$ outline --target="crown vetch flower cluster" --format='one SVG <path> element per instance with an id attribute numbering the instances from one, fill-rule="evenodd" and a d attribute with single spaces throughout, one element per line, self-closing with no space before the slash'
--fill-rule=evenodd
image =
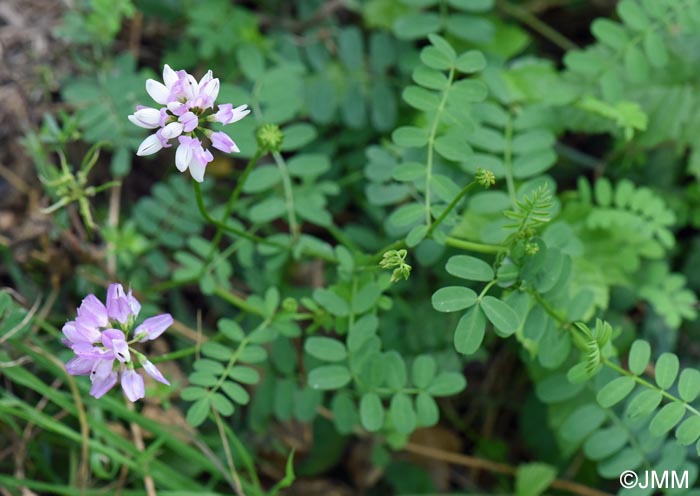
<path id="1" fill-rule="evenodd" d="M 219 104 L 215 113 L 214 104 L 219 92 L 220 83 L 210 70 L 197 82 L 195 78 L 183 70 L 176 71 L 166 64 L 163 71 L 163 84 L 150 78 L 146 83 L 146 90 L 153 100 L 164 107 L 158 108 L 138 106 L 134 114 L 128 116 L 129 120 L 135 125 L 148 129 L 158 130 L 142 141 L 136 155 L 143 156 L 153 154 L 164 148 L 171 147 L 170 140 L 177 138 L 178 144 L 175 160 L 177 169 L 183 172 L 188 168 L 191 175 L 197 182 L 202 182 L 207 164 L 213 160 L 213 154 L 204 146 L 200 137 L 206 137 L 213 147 L 227 153 L 240 152 L 234 141 L 224 132 L 215 132 L 202 126 L 207 122 L 218 122 L 225 125 L 239 121 L 251 112 L 245 104 L 234 108 L 231 103 Z"/>
<path id="2" fill-rule="evenodd" d="M 62 331 L 65 337 L 62 342 L 72 349 L 76 356 L 67 362 L 66 369 L 70 375 L 89 375 L 92 383 L 90 394 L 96 398 L 100 398 L 116 385 L 121 373 L 121 386 L 128 399 L 133 402 L 144 397 L 144 378 L 134 370 L 132 355 L 136 356 L 139 362 L 147 373 L 156 380 L 167 385 L 171 385 L 156 367 L 142 354 L 130 346 L 134 343 L 156 339 L 174 322 L 171 314 L 162 314 L 146 319 L 134 329 L 133 338 L 128 340 L 129 333 L 142 307 L 130 290 L 126 293 L 121 284 L 110 284 L 105 305 L 95 295 L 91 294 L 84 298 L 77 312 L 77 318 L 64 324 Z"/>

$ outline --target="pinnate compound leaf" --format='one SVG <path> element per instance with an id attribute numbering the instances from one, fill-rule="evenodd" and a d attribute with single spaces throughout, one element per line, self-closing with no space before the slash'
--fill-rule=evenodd
<path id="1" fill-rule="evenodd" d="M 304 347 L 305 351 L 311 355 L 321 360 L 325 361 L 336 362 L 344 360 L 347 356 L 344 344 L 335 339 L 327 337 L 320 337 L 314 336 L 307 340 Z"/>
<path id="2" fill-rule="evenodd" d="M 231 356 L 232 350 L 224 345 L 212 341 L 208 341 L 202 345 L 201 350 L 204 355 L 217 360 L 224 361 L 228 360 Z"/>
<path id="3" fill-rule="evenodd" d="M 370 392 L 363 395 L 360 401 L 360 417 L 362 425 L 368 432 L 376 432 L 384 425 L 384 408 L 378 394 Z"/>
<path id="4" fill-rule="evenodd" d="M 467 386 L 467 382 L 463 375 L 455 372 L 442 372 L 435 377 L 428 388 L 427 392 L 433 396 L 449 396 L 460 392 Z"/>
<path id="5" fill-rule="evenodd" d="M 477 300 L 477 296 L 475 292 L 469 288 L 458 286 L 450 286 L 438 289 L 432 296 L 432 304 L 434 309 L 441 312 L 452 312 L 465 309 L 475 304 Z"/>
<path id="6" fill-rule="evenodd" d="M 186 417 L 187 422 L 194 427 L 197 427 L 203 423 L 206 419 L 208 415 L 210 408 L 210 404 L 209 399 L 205 397 L 198 400 L 190 406 L 187 412 Z"/>
<path id="7" fill-rule="evenodd" d="M 632 391 L 636 384 L 633 378 L 625 376 L 626 377 L 618 377 L 607 384 L 597 393 L 597 402 L 604 408 L 610 408 L 627 397 Z"/>
<path id="8" fill-rule="evenodd" d="M 430 68 L 440 70 L 446 70 L 452 67 L 454 59 L 449 57 L 449 56 L 434 46 L 427 46 L 421 50 L 420 58 L 423 63 Z"/>
<path id="9" fill-rule="evenodd" d="M 333 414 L 333 419 L 335 426 L 339 433 L 343 434 L 347 434 L 351 433 L 353 429 L 360 421 L 360 419 L 355 402 L 348 392 L 342 391 L 334 395 L 331 405 L 331 410 Z M 312 392 L 319 393 L 319 390 Z"/>
<path id="10" fill-rule="evenodd" d="M 635 0 L 622 0 L 617 6 L 617 12 L 625 24 L 637 31 L 644 31 L 650 26 L 650 21 L 643 10 Z"/>
<path id="11" fill-rule="evenodd" d="M 215 386 L 219 380 L 217 376 L 206 372 L 196 371 L 187 376 L 190 383 L 195 385 L 209 387 Z"/>
<path id="12" fill-rule="evenodd" d="M 393 26 L 394 31 L 399 39 L 408 40 L 423 38 L 429 34 L 438 31 L 441 24 L 441 20 L 439 15 L 434 13 L 417 12 L 402 16 L 396 20 Z"/>
<path id="13" fill-rule="evenodd" d="M 592 434 L 586 441 L 584 445 L 584 451 L 587 457 L 595 461 L 604 459 L 609 457 L 620 450 L 629 441 L 629 435 L 623 427 L 619 426 L 612 427 L 599 430 Z"/>
<path id="14" fill-rule="evenodd" d="M 328 365 L 312 369 L 308 376 L 308 385 L 314 389 L 325 390 L 330 390 L 342 388 L 351 381 L 351 376 L 347 367 L 339 365 Z"/>
<path id="15" fill-rule="evenodd" d="M 630 403 L 627 409 L 627 415 L 632 419 L 645 417 L 655 411 L 661 402 L 663 397 L 660 391 L 654 390 L 645 390 L 636 396 Z"/>
<path id="16" fill-rule="evenodd" d="M 475 305 L 464 314 L 458 323 L 454 336 L 454 344 L 455 348 L 458 352 L 466 355 L 470 355 L 476 352 L 479 348 L 484 338 L 486 325 L 486 319 L 479 305 Z"/>
<path id="17" fill-rule="evenodd" d="M 405 361 L 401 355 L 396 351 L 391 351 L 384 353 L 383 360 L 386 384 L 391 388 L 399 390 L 405 386 L 407 382 L 407 373 Z"/>
<path id="18" fill-rule="evenodd" d="M 240 342 L 245 338 L 245 334 L 239 323 L 232 319 L 223 318 L 218 321 L 218 328 L 221 333 L 229 339 L 236 342 Z"/>
<path id="19" fill-rule="evenodd" d="M 684 446 L 687 446 L 696 442 L 700 436 L 700 417 L 693 415 L 681 423 L 676 431 L 676 437 L 679 443 Z"/>
<path id="20" fill-rule="evenodd" d="M 651 355 L 651 349 L 649 344 L 647 341 L 637 340 L 632 343 L 628 359 L 628 365 L 631 372 L 636 375 L 641 375 L 647 366 Z"/>
<path id="21" fill-rule="evenodd" d="M 408 86 L 404 91 L 402 95 L 403 99 L 412 107 L 423 111 L 432 111 L 438 108 L 439 102 L 439 98 L 437 94 L 433 92 L 418 86 Z"/>
<path id="22" fill-rule="evenodd" d="M 213 393 L 210 399 L 212 406 L 217 411 L 224 416 L 228 416 L 232 415 L 234 411 L 234 407 L 232 403 L 226 397 L 219 393 Z"/>
<path id="23" fill-rule="evenodd" d="M 429 427 L 437 424 L 439 417 L 439 408 L 433 397 L 423 391 L 416 396 L 416 421 L 418 426 L 423 427 Z"/>
<path id="24" fill-rule="evenodd" d="M 425 207 L 423 204 L 415 203 L 410 203 L 401 206 L 390 215 L 388 221 L 395 226 L 399 227 L 408 226 L 419 221 L 425 217 Z"/>
<path id="25" fill-rule="evenodd" d="M 516 331 L 520 324 L 520 320 L 516 312 L 504 301 L 494 297 L 486 295 L 481 302 L 481 307 L 489 320 L 500 333 L 499 334 L 505 337 L 512 335 Z"/>
<path id="26" fill-rule="evenodd" d="M 654 417 L 649 425 L 649 429 L 652 435 L 657 436 L 661 436 L 670 431 L 673 427 L 679 423 L 684 416 L 686 411 L 684 403 L 672 402 L 663 407 Z"/>
<path id="27" fill-rule="evenodd" d="M 680 397 L 685 401 L 690 403 L 695 400 L 700 392 L 700 371 L 688 368 L 683 370 L 680 375 L 678 386 Z"/>
<path id="28" fill-rule="evenodd" d="M 244 366 L 234 366 L 229 373 L 229 376 L 233 379 L 239 382 L 246 384 L 255 384 L 259 382 L 260 376 L 257 370 L 250 367 Z"/>
<path id="29" fill-rule="evenodd" d="M 392 422 L 394 426 L 399 433 L 407 434 L 413 431 L 416 427 L 416 415 L 413 404 L 410 397 L 403 393 L 398 393 L 392 397 L 390 405 L 390 410 Z"/>
<path id="30" fill-rule="evenodd" d="M 188 386 L 183 389 L 180 394 L 182 399 L 186 401 L 194 401 L 202 398 L 207 395 L 207 390 L 201 387 L 192 386 Z"/>
<path id="31" fill-rule="evenodd" d="M 656 361 L 655 370 L 655 378 L 657 385 L 663 389 L 667 389 L 671 387 L 675 381 L 679 370 L 679 359 L 675 354 L 666 352 L 662 354 Z"/>
<path id="32" fill-rule="evenodd" d="M 466 255 L 457 255 L 450 257 L 446 265 L 446 271 L 450 274 L 463 279 L 477 281 L 490 281 L 495 277 L 493 269 L 489 264 L 478 258 Z"/>
<path id="33" fill-rule="evenodd" d="M 406 245 L 410 248 L 417 246 L 425 237 L 429 229 L 425 224 L 413 227 L 406 237 Z"/>
<path id="34" fill-rule="evenodd" d="M 542 495 L 556 477 L 557 472 L 555 468 L 550 465 L 542 463 L 530 463 L 517 468 L 515 487 L 516 489 L 515 496 L 537 496 Z"/>
<path id="35" fill-rule="evenodd" d="M 476 50 L 470 50 L 460 55 L 455 62 L 455 66 L 458 71 L 469 74 L 481 71 L 486 67 L 486 61 L 482 53 Z"/>
<path id="36" fill-rule="evenodd" d="M 221 386 L 221 388 L 233 401 L 242 405 L 248 404 L 250 400 L 250 396 L 246 389 L 236 383 L 232 381 L 225 381 Z"/>
<path id="37" fill-rule="evenodd" d="M 332 314 L 339 317 L 343 317 L 349 315 L 349 307 L 347 302 L 333 291 L 325 288 L 317 288 L 313 293 L 313 298 L 323 307 Z"/>
<path id="38" fill-rule="evenodd" d="M 412 380 L 414 385 L 418 388 L 423 389 L 429 386 L 430 383 L 434 377 L 437 369 L 437 365 L 435 359 L 429 355 L 421 355 L 414 360 L 412 366 Z"/>
<path id="39" fill-rule="evenodd" d="M 424 147 L 428 142 L 428 132 L 426 129 L 413 126 L 404 126 L 396 129 L 392 134 L 392 139 L 397 145 L 405 147 Z"/>
<path id="40" fill-rule="evenodd" d="M 668 62 L 668 54 L 663 38 L 653 29 L 645 32 L 643 44 L 645 53 L 651 65 L 657 68 L 664 67 Z"/>

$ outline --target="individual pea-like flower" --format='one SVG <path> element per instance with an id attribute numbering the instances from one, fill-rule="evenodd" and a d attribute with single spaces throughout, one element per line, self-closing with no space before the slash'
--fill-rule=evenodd
<path id="1" fill-rule="evenodd" d="M 215 110 L 215 101 L 220 91 L 220 82 L 210 70 L 198 81 L 184 70 L 176 71 L 166 64 L 163 71 L 163 83 L 150 79 L 146 81 L 146 90 L 153 100 L 164 107 L 158 108 L 138 106 L 133 114 L 129 115 L 128 119 L 137 126 L 155 131 L 141 142 L 136 154 L 142 156 L 154 154 L 163 148 L 172 147 L 171 140 L 177 140 L 176 167 L 182 172 L 188 169 L 192 177 L 199 182 L 203 181 L 206 166 L 213 160 L 213 156 L 206 146 L 210 145 L 227 153 L 240 152 L 239 148 L 227 134 L 222 132 L 213 132 L 204 126 L 209 122 L 216 122 L 226 125 L 239 121 L 251 112 L 246 104 L 234 108 L 231 103 L 219 104 Z"/>
<path id="2" fill-rule="evenodd" d="M 115 386 L 121 375 L 121 384 L 125 395 L 132 402 L 144 397 L 144 386 L 143 377 L 134 370 L 133 355 L 150 376 L 163 384 L 170 385 L 163 375 L 146 357 L 131 346 L 135 343 L 156 339 L 174 322 L 171 314 L 162 314 L 148 318 L 135 328 L 131 340 L 128 336 L 140 312 L 141 306 L 130 290 L 126 292 L 121 284 L 111 284 L 108 288 L 106 299 L 104 304 L 93 294 L 88 295 L 77 310 L 77 317 L 63 326 L 64 342 L 76 355 L 66 363 L 66 371 L 72 375 L 89 375 L 92 383 L 90 394 L 96 398 L 100 398 Z"/>

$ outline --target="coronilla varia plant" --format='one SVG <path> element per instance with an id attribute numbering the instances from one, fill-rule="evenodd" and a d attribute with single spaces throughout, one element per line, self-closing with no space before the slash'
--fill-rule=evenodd
<path id="1" fill-rule="evenodd" d="M 46 74 L 31 98 L 60 89 L 60 103 L 47 101 L 22 143 L 36 170 L 36 180 L 10 166 L 14 145 L 2 157 L 0 192 L 13 185 L 18 194 L 0 197 L 0 378 L 0 492 L 11 494 L 349 494 L 647 494 L 699 495 L 700 425 L 700 355 L 698 323 L 700 192 L 700 0 L 622 0 L 618 2 L 453 0 L 238 2 L 207 0 L 195 3 L 92 0 L 71 7 L 55 34 L 67 48 L 31 73 Z"/>

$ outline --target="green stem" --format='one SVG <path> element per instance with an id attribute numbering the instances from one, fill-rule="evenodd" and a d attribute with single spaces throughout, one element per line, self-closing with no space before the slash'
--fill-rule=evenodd
<path id="1" fill-rule="evenodd" d="M 188 285 L 198 281 L 198 278 L 194 277 L 193 278 L 178 280 L 170 280 L 159 283 L 150 287 L 148 291 L 149 294 L 158 294 L 164 291 L 179 287 Z"/>
<path id="2" fill-rule="evenodd" d="M 198 346 L 194 346 L 182 349 L 172 352 L 161 355 L 157 357 L 149 358 L 150 361 L 155 364 L 178 359 L 193 355 L 197 352 Z"/>
<path id="3" fill-rule="evenodd" d="M 659 391 L 663 396 L 672 401 L 684 404 L 686 409 L 695 415 L 700 416 L 700 411 L 670 393 L 655 386 L 651 383 L 640 377 L 639 377 L 617 365 L 611 362 L 606 358 L 602 358 L 602 364 L 622 375 L 633 378 L 635 382 L 647 388 Z M 556 320 L 563 328 L 567 328 L 571 325 L 567 320 L 550 306 L 538 292 L 532 291 L 531 293 L 547 313 Z"/>
<path id="4" fill-rule="evenodd" d="M 491 281 L 482 289 L 477 299 L 480 302 L 483 298 L 488 292 L 490 288 L 494 286 L 497 282 L 497 278 Z"/>
<path id="5" fill-rule="evenodd" d="M 235 434 L 229 425 L 223 422 L 223 427 L 225 431 L 230 438 L 247 470 L 252 483 L 256 490 L 257 494 L 263 494 L 260 481 L 257 473 L 255 469 L 253 458 L 248 451 Z"/>
<path id="6" fill-rule="evenodd" d="M 249 304 L 242 298 L 220 287 L 216 287 L 214 291 L 215 294 L 245 312 L 265 317 L 264 312 L 257 308 Z"/>
<path id="7" fill-rule="evenodd" d="M 341 229 L 332 224 L 327 227 L 328 232 L 339 242 L 346 247 L 355 252 L 360 252 L 360 250 L 356 243 L 345 234 Z"/>
<path id="8" fill-rule="evenodd" d="M 230 473 L 230 475 L 234 483 L 235 489 L 238 496 L 245 496 L 238 473 L 235 466 L 226 434 L 222 420 L 220 415 L 216 409 L 212 409 L 211 412 L 213 415 L 217 426 L 224 450 L 226 460 Z"/>
<path id="9" fill-rule="evenodd" d="M 539 34 L 565 51 L 580 49 L 574 42 L 554 29 L 550 26 L 542 21 L 523 7 L 511 3 L 503 0 L 497 0 L 496 4 L 499 9 L 508 15 L 528 26 Z"/>
<path id="10" fill-rule="evenodd" d="M 115 181 L 110 181 L 99 186 L 91 187 L 86 189 L 86 194 L 89 196 L 93 196 L 107 189 L 117 186 L 121 186 L 121 181 L 117 180 L 113 180 Z"/>
<path id="11" fill-rule="evenodd" d="M 512 153 L 511 144 L 513 133 L 513 128 L 512 117 L 509 115 L 505 128 L 505 138 L 504 161 L 504 168 L 506 181 L 508 192 L 513 209 L 517 207 L 514 181 L 512 170 Z"/>
<path id="12" fill-rule="evenodd" d="M 470 190 L 478 183 L 474 180 L 465 186 L 453 199 L 447 207 L 434 222 L 430 226 L 426 234 L 426 237 L 430 237 L 435 230 L 444 220 L 457 204 L 466 194 Z"/>
<path id="13" fill-rule="evenodd" d="M 283 245 L 251 234 L 218 221 L 212 217 L 207 211 L 204 205 L 200 183 L 193 181 L 198 209 L 205 220 L 223 231 L 228 232 L 239 237 L 247 239 L 255 242 L 278 247 L 278 248 L 287 249 L 287 247 Z"/>
<path id="14" fill-rule="evenodd" d="M 603 358 L 601 363 L 622 375 L 630 377 L 639 384 L 649 389 L 657 390 L 659 392 L 666 398 L 672 401 L 682 403 L 688 411 L 700 417 L 700 411 L 683 401 L 679 398 L 656 386 L 642 378 L 633 374 L 634 373 L 628 371 L 604 358 Z"/>
<path id="15" fill-rule="evenodd" d="M 299 227 L 297 222 L 296 215 L 294 208 L 294 200 L 291 180 L 285 160 L 280 153 L 275 151 L 272 154 L 279 169 L 282 176 L 286 207 L 288 215 L 288 219 L 293 240 L 293 244 L 295 244 L 299 237 L 300 233 Z"/>
<path id="16" fill-rule="evenodd" d="M 262 151 L 259 148 L 251 159 L 250 159 L 237 183 L 235 188 L 228 201 L 220 222 L 224 224 L 229 217 L 241 193 L 248 176 L 262 155 Z M 212 244 L 212 248 L 206 259 L 207 261 L 205 267 L 207 266 L 213 253 L 217 248 L 220 241 L 223 235 L 223 230 L 218 225 Z"/>
<path id="17" fill-rule="evenodd" d="M 431 182 L 433 165 L 434 149 L 434 144 L 441 113 L 444 109 L 448 98 L 450 88 L 454 77 L 455 69 L 451 67 L 446 87 L 443 91 L 442 97 L 433 120 L 428 140 L 428 147 L 427 166 L 425 188 L 425 207 L 426 225 L 431 227 Z"/>
<path id="18" fill-rule="evenodd" d="M 569 328 L 571 323 L 562 315 L 553 308 L 542 296 L 539 292 L 532 290 L 529 294 L 533 295 L 536 300 L 545 311 L 548 314 L 556 320 L 562 328 L 566 329 Z"/>
<path id="19" fill-rule="evenodd" d="M 454 237 L 448 236 L 445 240 L 445 244 L 449 246 L 469 251 L 488 254 L 497 254 L 507 250 L 505 247 L 497 245 L 480 243 L 469 241 Z"/>

